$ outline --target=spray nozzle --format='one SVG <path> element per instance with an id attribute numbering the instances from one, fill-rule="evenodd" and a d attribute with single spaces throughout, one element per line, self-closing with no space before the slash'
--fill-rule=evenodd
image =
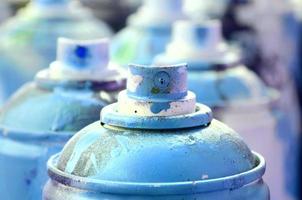
<path id="1" fill-rule="evenodd" d="M 49 70 L 50 78 L 56 79 L 69 80 L 84 80 L 101 81 L 114 80 L 115 76 L 119 73 L 116 68 L 110 65 L 109 58 L 109 42 L 107 39 L 91 40 L 82 41 L 78 40 L 73 40 L 64 38 L 60 38 L 58 42 L 57 56 L 57 60 L 52 63 Z"/>

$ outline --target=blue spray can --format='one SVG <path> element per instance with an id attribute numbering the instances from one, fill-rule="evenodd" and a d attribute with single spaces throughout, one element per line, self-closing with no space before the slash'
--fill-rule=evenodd
<path id="1" fill-rule="evenodd" d="M 2 101 L 6 100 L 13 92 L 26 82 L 31 80 L 39 70 L 47 67 L 55 59 L 56 47 L 56 42 L 59 37 L 66 37 L 76 39 L 96 39 L 102 37 L 107 37 L 111 35 L 111 31 L 108 26 L 94 18 L 91 12 L 80 5 L 77 1 L 69 0 L 32 0 L 27 7 L 23 9 L 14 17 L 10 19 L 1 26 L 0 31 L 0 49 L 1 53 L 0 60 L 0 83 L 3 87 L 3 97 Z"/>
<path id="2" fill-rule="evenodd" d="M 48 163 L 48 171 L 50 178 L 44 189 L 43 198 L 48 200 L 79 199 L 83 200 L 102 199 L 163 199 L 167 200 L 188 199 L 234 200 L 238 199 L 269 200 L 269 189 L 262 179 L 265 169 L 265 162 L 263 157 L 257 153 L 251 151 L 236 132 L 222 123 L 212 118 L 212 110 L 205 105 L 197 103 L 195 94 L 187 89 L 187 68 L 185 64 L 170 66 L 152 66 L 130 65 L 129 72 L 127 90 L 120 93 L 118 99 L 118 103 L 112 104 L 104 108 L 101 112 L 101 120 L 88 126 L 75 135 L 65 146 L 61 153 L 53 156 Z"/>
<path id="3" fill-rule="evenodd" d="M 280 134 L 279 126 L 284 126 L 282 130 L 288 126 L 287 121 L 283 121 L 280 125 L 279 118 L 274 115 L 272 111 L 272 106 L 278 99 L 278 95 L 274 90 L 267 88 L 260 78 L 241 63 L 240 59 L 240 55 L 236 49 L 223 40 L 220 23 L 217 21 L 197 22 L 191 21 L 180 21 L 175 24 L 173 34 L 173 40 L 167 47 L 166 52 L 155 59 L 155 63 L 160 64 L 171 64 L 181 62 L 189 62 L 188 82 L 189 88 L 196 93 L 198 101 L 210 105 L 214 112 L 214 116 L 233 127 L 236 131 L 240 132 L 243 137 L 249 146 L 254 150 L 262 153 L 266 159 L 267 163 L 267 169 L 264 179 L 269 186 L 274 199 L 288 199 L 290 195 L 288 193 L 285 184 L 288 177 L 297 175 L 295 171 L 288 171 L 286 164 L 289 160 L 286 147 L 288 144 L 283 137 L 285 133 Z"/>
<path id="4" fill-rule="evenodd" d="M 76 132 L 87 125 L 99 119 L 99 110 L 106 105 L 116 101 L 118 92 L 125 87 L 125 80 L 122 72 L 108 64 L 109 52 L 109 45 L 107 40 L 88 41 L 75 41 L 67 39 L 60 39 L 59 43 L 57 60 L 51 64 L 49 68 L 38 73 L 34 81 L 23 86 L 16 93 L 7 103 L 3 108 L 0 117 L 0 187 L 1 199 L 18 200 L 31 200 L 41 199 L 42 195 L 42 188 L 47 179 L 46 162 L 51 155 L 60 151 L 67 140 Z"/>

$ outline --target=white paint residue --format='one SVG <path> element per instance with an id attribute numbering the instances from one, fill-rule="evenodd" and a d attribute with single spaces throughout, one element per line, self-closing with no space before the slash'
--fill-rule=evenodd
<path id="1" fill-rule="evenodd" d="M 128 80 L 127 87 L 127 89 L 131 92 L 135 92 L 139 84 L 142 82 L 143 78 L 142 76 L 136 75 L 131 75 Z"/>
<path id="2" fill-rule="evenodd" d="M 206 175 L 202 175 L 202 180 L 208 179 L 209 177 L 209 176 L 205 174 Z"/>
<path id="3" fill-rule="evenodd" d="M 151 108 L 153 104 L 153 102 L 138 101 L 134 99 L 128 98 L 126 93 L 125 91 L 120 93 L 118 100 L 118 108 L 119 112 L 125 114 L 125 115 L 146 116 L 171 116 L 189 114 L 194 112 L 195 110 L 196 100 L 196 96 L 191 92 L 189 92 L 187 97 L 178 101 L 172 102 L 170 102 L 170 108 L 169 108 L 158 113 L 152 113 Z"/>
<path id="4" fill-rule="evenodd" d="M 185 67 L 181 67 L 177 70 L 179 74 L 186 74 L 187 73 L 187 69 Z"/>

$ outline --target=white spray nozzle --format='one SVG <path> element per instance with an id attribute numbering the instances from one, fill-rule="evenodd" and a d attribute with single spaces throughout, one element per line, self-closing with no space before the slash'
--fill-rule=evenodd
<path id="1" fill-rule="evenodd" d="M 119 73 L 115 67 L 109 67 L 109 42 L 107 39 L 93 40 L 81 41 L 68 39 L 64 38 L 60 38 L 58 42 L 57 60 L 50 65 L 50 71 L 49 69 L 50 78 L 64 80 L 89 80 L 100 81 L 113 80 Z"/>
<path id="2" fill-rule="evenodd" d="M 61 62 L 65 66 L 70 68 L 76 70 L 100 69 L 102 67 L 106 67 L 109 61 L 109 43 L 107 39 L 96 40 L 80 41 L 73 40 L 62 38 L 60 38 L 58 44 L 57 57 L 57 61 Z"/>
<path id="3" fill-rule="evenodd" d="M 181 42 L 188 43 L 193 46 L 201 47 L 207 49 L 211 49 L 217 47 L 223 40 L 221 29 L 221 22 L 217 21 L 197 22 L 185 20 L 181 21 L 179 21 L 174 24 L 173 31 L 173 40 Z"/>

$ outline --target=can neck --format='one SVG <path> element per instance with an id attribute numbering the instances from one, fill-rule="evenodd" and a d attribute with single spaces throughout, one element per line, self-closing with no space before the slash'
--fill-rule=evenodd
<path id="1" fill-rule="evenodd" d="M 190 114 L 195 112 L 195 108 L 196 100 L 195 95 L 188 91 L 187 84 L 187 64 L 179 64 L 181 65 L 167 66 L 152 66 L 130 65 L 128 71 L 127 90 L 120 93 L 118 99 L 118 111 L 126 115 L 146 117 L 155 116 L 169 116 Z"/>
<path id="2" fill-rule="evenodd" d="M 150 66 L 130 65 L 128 72 L 127 89 L 119 93 L 117 103 L 109 105 L 102 109 L 101 114 L 101 123 L 115 127 L 119 127 L 131 129 L 157 130 L 161 130 L 189 128 L 204 126 L 206 126 L 212 121 L 212 114 L 211 109 L 196 102 L 196 95 L 187 88 L 187 64 L 180 64 L 178 65 L 154 65 Z"/>

